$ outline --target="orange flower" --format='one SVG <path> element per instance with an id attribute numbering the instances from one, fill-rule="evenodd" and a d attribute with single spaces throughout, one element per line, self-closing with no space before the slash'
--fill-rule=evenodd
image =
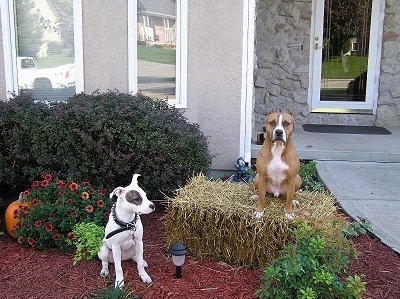
<path id="1" fill-rule="evenodd" d="M 70 241 L 71 240 L 75 239 L 76 236 L 75 235 L 73 232 L 69 232 L 71 233 L 68 233 L 67 237 Z"/>
<path id="2" fill-rule="evenodd" d="M 51 232 L 53 229 L 53 225 L 50 223 L 46 223 L 45 228 L 45 229 L 47 232 Z"/>
<path id="3" fill-rule="evenodd" d="M 48 180 L 44 180 L 41 182 L 41 186 L 43 187 L 47 187 L 49 185 L 49 181 Z"/>
<path id="4" fill-rule="evenodd" d="M 73 182 L 72 181 L 69 185 L 69 187 L 72 192 L 76 192 L 77 191 L 79 186 L 77 186 L 79 185 Z"/>
<path id="5" fill-rule="evenodd" d="M 23 244 L 24 240 L 25 239 L 21 236 L 19 237 L 18 238 L 18 242 L 19 244 Z"/>
<path id="6" fill-rule="evenodd" d="M 87 192 L 82 192 L 81 194 L 81 198 L 84 200 L 88 199 L 89 197 L 89 193 Z"/>
<path id="7" fill-rule="evenodd" d="M 85 208 L 85 209 L 87 213 L 92 213 L 94 209 L 93 206 L 89 205 Z"/>

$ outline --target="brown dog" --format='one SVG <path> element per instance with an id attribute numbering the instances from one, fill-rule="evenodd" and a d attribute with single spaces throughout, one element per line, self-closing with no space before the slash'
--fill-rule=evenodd
<path id="1" fill-rule="evenodd" d="M 266 131 L 267 135 L 256 161 L 256 167 L 257 173 L 254 180 L 254 187 L 259 190 L 257 210 L 254 217 L 262 218 L 266 204 L 266 194 L 272 194 L 276 197 L 282 195 L 286 195 L 286 200 L 284 209 L 286 218 L 290 219 L 294 219 L 293 206 L 299 203 L 293 199 L 295 192 L 300 189 L 302 182 L 299 174 L 300 162 L 293 144 L 291 138 L 294 128 L 294 119 L 292 114 L 286 113 L 270 113 L 266 119 Z"/>

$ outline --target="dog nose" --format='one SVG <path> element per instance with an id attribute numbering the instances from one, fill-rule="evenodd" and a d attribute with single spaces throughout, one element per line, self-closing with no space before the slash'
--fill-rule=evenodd
<path id="1" fill-rule="evenodd" d="M 277 129 L 275 132 L 276 136 L 281 137 L 282 137 L 283 133 L 284 132 L 280 129 Z"/>
<path id="2" fill-rule="evenodd" d="M 149 207 L 150 209 L 155 210 L 155 205 L 154 204 L 150 204 Z"/>

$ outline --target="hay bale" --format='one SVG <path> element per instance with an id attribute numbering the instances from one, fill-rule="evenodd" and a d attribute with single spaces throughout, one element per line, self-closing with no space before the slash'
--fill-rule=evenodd
<path id="1" fill-rule="evenodd" d="M 290 232 L 293 222 L 284 218 L 284 198 L 268 198 L 264 216 L 261 220 L 254 218 L 254 212 L 256 208 L 256 201 L 249 199 L 255 193 L 252 186 L 244 184 L 236 184 L 226 181 L 220 181 L 210 180 L 201 174 L 191 180 L 185 187 L 178 189 L 175 198 L 169 198 L 167 210 L 167 218 L 165 223 L 168 246 L 179 240 L 188 246 L 191 254 L 199 258 L 204 258 L 221 261 L 234 265 L 252 266 L 257 268 L 266 266 L 276 258 L 283 245 L 290 241 L 291 236 Z M 332 196 L 328 194 L 305 192 L 297 192 L 296 197 L 300 202 L 301 208 L 294 211 L 301 217 L 311 218 L 312 222 L 323 223 L 335 213 L 336 209 L 334 205 Z"/>

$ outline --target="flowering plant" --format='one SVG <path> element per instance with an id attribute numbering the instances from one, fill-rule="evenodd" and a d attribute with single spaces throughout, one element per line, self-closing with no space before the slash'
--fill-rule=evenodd
<path id="1" fill-rule="evenodd" d="M 79 184 L 71 180 L 62 180 L 54 179 L 51 174 L 46 173 L 42 176 L 43 180 L 33 182 L 31 188 L 23 192 L 23 197 L 25 202 L 30 202 L 30 209 L 21 209 L 18 215 L 20 219 L 20 224 L 15 233 L 19 243 L 39 249 L 44 249 L 54 247 L 67 251 L 73 248 L 73 243 L 71 242 L 75 237 L 73 230 L 75 225 L 82 222 L 91 222 L 104 227 L 108 219 L 110 209 L 113 201 L 106 194 L 106 189 L 94 189 L 89 182 L 85 181 Z"/>

